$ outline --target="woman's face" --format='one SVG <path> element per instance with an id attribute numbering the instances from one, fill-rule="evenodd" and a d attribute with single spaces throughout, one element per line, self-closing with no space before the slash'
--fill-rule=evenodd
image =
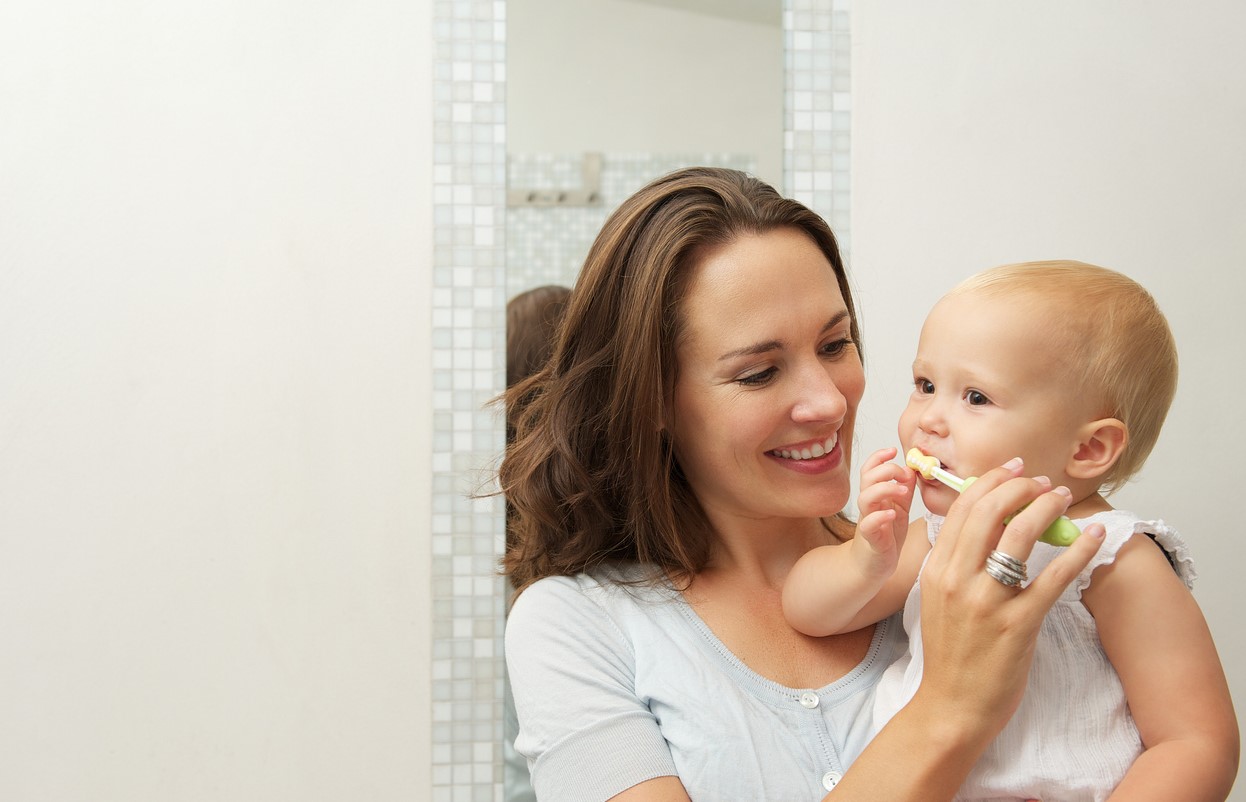
<path id="1" fill-rule="evenodd" d="M 726 245 L 706 250 L 696 264 L 681 311 L 684 324 L 683 339 L 676 345 L 679 373 L 669 427 L 683 471 L 710 520 L 720 527 L 731 519 L 811 518 L 831 515 L 843 509 L 849 497 L 850 451 L 855 413 L 864 388 L 864 373 L 856 346 L 851 339 L 848 310 L 829 261 L 809 237 L 797 229 L 785 229 L 741 237 Z"/>

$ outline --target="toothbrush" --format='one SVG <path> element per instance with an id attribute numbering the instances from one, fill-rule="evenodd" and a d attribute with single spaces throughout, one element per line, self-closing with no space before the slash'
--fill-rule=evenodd
<path id="1" fill-rule="evenodd" d="M 964 492 L 978 477 L 960 478 L 943 468 L 937 458 L 925 454 L 915 447 L 906 452 L 905 463 L 911 468 L 921 474 L 924 478 L 936 480 L 958 492 Z M 1081 533 L 1075 524 L 1067 517 L 1061 516 L 1048 527 L 1038 540 L 1049 544 L 1061 547 L 1070 545 Z M 1011 515 L 1005 522 L 1011 519 Z"/>

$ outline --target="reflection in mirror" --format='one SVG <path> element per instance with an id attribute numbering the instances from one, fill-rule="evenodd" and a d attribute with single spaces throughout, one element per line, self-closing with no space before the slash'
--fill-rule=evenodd
<path id="1" fill-rule="evenodd" d="M 783 186 L 784 68 L 781 0 L 507 0 L 507 131 L 506 291 L 512 299 L 544 285 L 572 286 L 592 240 L 613 208 L 654 178 L 690 164 L 727 166 L 748 171 L 779 188 Z M 517 726 L 507 687 L 504 715 L 504 798 L 510 802 L 534 799 L 523 758 L 512 749 Z"/>
<path id="2" fill-rule="evenodd" d="M 429 380 L 433 407 L 431 548 L 433 612 L 429 692 L 432 699 L 431 786 L 434 800 L 498 799 L 503 791 L 501 630 L 504 589 L 496 574 L 503 532 L 503 506 L 497 498 L 471 498 L 496 461 L 503 439 L 502 420 L 489 402 L 504 388 L 504 306 L 508 296 L 504 243 L 507 238 L 506 175 L 507 22 L 510 0 L 434 3 L 433 194 L 434 221 L 432 304 L 434 326 Z M 783 181 L 769 173 L 762 148 L 757 153 L 758 174 L 828 218 L 844 245 L 850 228 L 849 156 L 851 141 L 851 48 L 849 0 L 782 0 Z M 530 152 L 579 154 L 589 148 L 618 149 L 620 154 L 649 152 L 647 145 L 604 141 L 599 145 L 524 145 Z M 717 147 L 749 153 L 745 147 L 702 140 L 660 146 L 673 152 Z M 742 109 L 745 95 L 734 82 L 722 81 L 734 94 L 719 107 Z M 748 98 L 778 103 L 773 91 L 749 91 Z M 542 278 L 525 284 L 516 279 L 514 291 L 558 280 Z M 682 42 L 676 52 L 695 59 L 693 46 Z M 564 130 L 551 124 L 542 129 L 553 137 Z M 755 110 L 746 112 L 750 120 L 771 118 Z M 509 272 L 517 277 L 525 266 L 516 261 Z M 630 67 L 639 73 L 646 62 L 638 57 Z M 641 34 L 652 39 L 660 24 Z M 522 101 L 516 107 L 522 128 Z M 687 4 L 672 10 L 694 11 Z"/>
<path id="3" fill-rule="evenodd" d="M 712 164 L 748 170 L 777 187 L 782 187 L 784 66 L 781 0 L 510 0 L 507 5 L 507 172 L 509 204 L 506 219 L 507 297 L 543 284 L 573 284 L 588 246 L 607 216 L 621 201 L 655 177 L 690 164 Z"/>

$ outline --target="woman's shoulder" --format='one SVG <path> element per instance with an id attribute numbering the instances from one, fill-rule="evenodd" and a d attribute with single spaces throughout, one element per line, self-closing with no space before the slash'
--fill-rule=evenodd
<path id="1" fill-rule="evenodd" d="M 633 571 L 595 570 L 590 573 L 542 578 L 521 592 L 507 617 L 504 637 L 508 663 L 513 667 L 536 665 L 587 674 L 599 672 L 631 674 L 635 669 L 637 655 L 649 653 L 654 644 L 682 626 L 678 606 L 679 593 L 640 580 L 646 577 Z"/>
<path id="2" fill-rule="evenodd" d="M 530 604 L 581 597 L 604 605 L 624 598 L 636 601 L 654 601 L 669 597 L 673 594 L 670 585 L 659 572 L 634 564 L 622 565 L 605 565 L 588 572 L 571 575 L 548 576 L 534 582 L 520 593 L 515 603 L 516 608 L 525 600 Z"/>
<path id="3" fill-rule="evenodd" d="M 606 620 L 617 626 L 634 617 L 651 618 L 655 608 L 669 607 L 681 597 L 659 574 L 640 566 L 602 566 L 592 571 L 569 576 L 549 576 L 534 582 L 518 595 L 508 617 L 508 628 L 528 626 L 532 622 L 560 622 L 564 625 Z"/>

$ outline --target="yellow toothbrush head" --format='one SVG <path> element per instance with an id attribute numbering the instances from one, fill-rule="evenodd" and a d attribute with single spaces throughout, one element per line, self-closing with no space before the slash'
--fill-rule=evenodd
<path id="1" fill-rule="evenodd" d="M 912 448 L 906 454 L 906 463 L 909 467 L 922 475 L 922 477 L 929 480 L 935 478 L 933 474 L 934 470 L 941 467 L 939 460 L 935 457 L 926 455 L 916 448 Z"/>

